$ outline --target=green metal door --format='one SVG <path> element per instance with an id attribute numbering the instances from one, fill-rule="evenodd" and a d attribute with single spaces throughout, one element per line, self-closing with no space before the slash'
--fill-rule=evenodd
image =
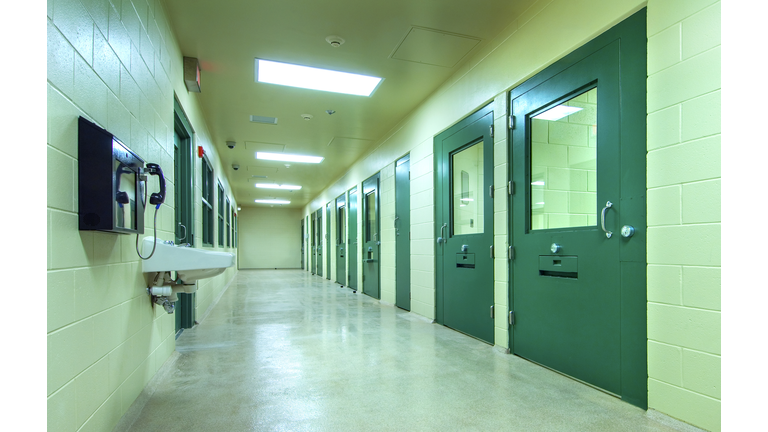
<path id="1" fill-rule="evenodd" d="M 305 267 L 305 228 L 304 219 L 302 218 L 300 222 L 301 226 L 301 257 L 300 268 L 303 270 Z"/>
<path id="2" fill-rule="evenodd" d="M 356 290 L 358 286 L 357 282 L 358 244 L 357 226 L 358 206 L 358 201 L 357 186 L 348 191 L 349 200 L 348 225 L 347 250 L 348 269 L 347 276 L 347 286 Z"/>
<path id="3" fill-rule="evenodd" d="M 379 184 L 380 173 L 378 173 L 363 182 L 363 203 L 362 207 L 363 215 L 363 248 L 362 252 L 363 272 L 363 293 L 377 299 L 380 299 L 380 234 Z"/>
<path id="4" fill-rule="evenodd" d="M 438 242 L 436 246 L 437 320 L 444 325 L 492 344 L 494 336 L 493 259 L 493 202 L 492 198 L 493 164 L 493 111 L 489 105 L 468 117 L 435 138 L 436 172 L 436 214 L 435 225 Z"/>
<path id="5" fill-rule="evenodd" d="M 179 244 L 187 244 L 194 245 L 194 208 L 193 204 L 194 188 L 194 158 L 192 142 L 193 130 L 177 102 L 174 114 L 174 205 L 175 228 L 174 243 Z M 175 328 L 177 336 L 182 329 L 193 328 L 195 321 L 195 293 L 179 293 L 175 306 Z"/>
<path id="6" fill-rule="evenodd" d="M 323 208 L 321 208 L 316 211 L 316 218 L 317 222 L 316 227 L 316 252 L 317 258 L 316 265 L 316 274 L 322 277 L 323 273 L 323 227 Z"/>
<path id="7" fill-rule="evenodd" d="M 394 226 L 396 231 L 395 260 L 396 282 L 396 306 L 406 310 L 410 310 L 410 298 L 411 294 L 410 287 L 410 163 L 409 154 L 396 162 L 395 181 L 395 219 Z"/>
<path id="8" fill-rule="evenodd" d="M 326 206 L 326 232 L 325 236 L 326 250 L 326 279 L 331 280 L 331 257 L 333 253 L 331 246 L 331 221 L 332 203 L 328 202 Z"/>
<path id="9" fill-rule="evenodd" d="M 631 52 L 632 43 L 644 46 L 644 29 L 636 41 L 614 36 L 591 43 L 549 68 L 511 92 L 510 105 L 514 127 L 511 133 L 511 177 L 520 190 L 511 199 L 510 244 L 514 244 L 514 259 L 510 267 L 510 323 L 514 323 L 510 336 L 510 346 L 513 353 L 596 386 L 641 406 L 646 406 L 645 371 L 645 63 L 644 49 Z M 634 25 L 644 28 L 644 12 L 641 20 Z"/>
<path id="10" fill-rule="evenodd" d="M 309 234 L 311 247 L 310 248 L 310 257 L 311 261 L 310 270 L 313 275 L 317 273 L 317 236 L 316 232 L 317 228 L 316 214 L 312 213 L 310 216 L 311 220 L 311 229 Z"/>
<path id="11" fill-rule="evenodd" d="M 347 217 L 346 194 L 343 194 L 336 199 L 336 282 L 343 286 L 346 282 L 346 232 L 347 224 L 346 219 Z"/>

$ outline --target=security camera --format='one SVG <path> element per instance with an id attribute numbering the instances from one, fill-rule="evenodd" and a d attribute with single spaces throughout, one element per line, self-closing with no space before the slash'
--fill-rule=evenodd
<path id="1" fill-rule="evenodd" d="M 235 170 L 239 170 L 240 166 L 237 164 L 233 164 L 232 167 Z"/>
<path id="2" fill-rule="evenodd" d="M 226 144 L 229 149 L 233 149 L 235 147 L 236 143 L 235 141 L 227 141 Z"/>

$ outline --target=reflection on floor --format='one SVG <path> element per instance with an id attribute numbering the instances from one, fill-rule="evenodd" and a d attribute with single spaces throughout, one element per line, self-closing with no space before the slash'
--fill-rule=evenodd
<path id="1" fill-rule="evenodd" d="M 124 419 L 118 429 L 137 431 L 544 431 L 657 431 L 696 430 L 683 424 L 644 411 L 580 383 L 437 324 L 301 270 L 241 271 L 216 305 L 197 327 L 184 331 L 177 341 L 178 355 L 165 363 L 150 386 L 156 389 L 138 414 L 135 406 L 132 426 Z"/>

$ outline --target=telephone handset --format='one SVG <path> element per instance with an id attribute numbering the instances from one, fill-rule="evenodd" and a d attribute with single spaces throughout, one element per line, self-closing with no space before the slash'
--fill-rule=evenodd
<path id="1" fill-rule="evenodd" d="M 160 187 L 160 192 L 152 193 L 149 200 L 150 204 L 156 205 L 158 206 L 164 202 L 166 193 L 166 185 L 165 180 L 162 169 L 158 164 L 152 163 L 147 163 L 146 166 L 145 172 L 152 175 L 156 175 L 159 177 Z"/>
<path id="2" fill-rule="evenodd" d="M 157 239 L 157 214 L 161 204 L 164 202 L 166 194 L 166 184 L 163 172 L 160 166 L 155 163 L 147 163 L 143 170 L 143 174 L 157 175 L 159 177 L 160 187 L 160 192 L 152 193 L 149 200 L 150 204 L 156 205 L 155 211 L 153 228 L 155 241 L 151 252 L 148 257 L 143 257 L 139 251 L 138 242 L 139 244 L 139 236 L 137 233 L 136 244 L 136 251 L 139 257 L 145 260 L 151 258 L 155 252 Z"/>
<path id="3" fill-rule="evenodd" d="M 123 174 L 131 173 L 130 169 L 125 169 L 126 165 L 121 162 L 118 167 L 115 174 L 115 184 L 116 194 L 115 199 L 118 204 L 122 207 L 130 202 L 130 198 L 127 192 L 120 190 L 120 183 Z"/>

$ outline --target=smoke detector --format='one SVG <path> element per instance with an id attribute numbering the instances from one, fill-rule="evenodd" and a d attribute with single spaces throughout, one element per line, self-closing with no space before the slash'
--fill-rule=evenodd
<path id="1" fill-rule="evenodd" d="M 345 43 L 345 40 L 339 36 L 331 35 L 327 37 L 326 36 L 326 40 L 332 47 L 336 48 L 340 46 Z"/>
<path id="2" fill-rule="evenodd" d="M 301 117 L 306 121 L 308 121 L 312 119 L 314 117 L 310 114 L 301 114 Z"/>

